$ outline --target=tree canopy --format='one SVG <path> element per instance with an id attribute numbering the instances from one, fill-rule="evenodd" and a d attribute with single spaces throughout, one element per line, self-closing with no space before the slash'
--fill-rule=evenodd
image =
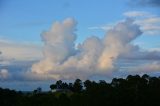
<path id="1" fill-rule="evenodd" d="M 77 79 L 72 83 L 67 83 L 60 80 L 55 83 L 51 84 L 50 87 L 51 90 L 58 89 L 62 89 L 58 92 L 43 92 L 41 88 L 39 87 L 35 90 L 33 92 L 29 93 L 18 92 L 13 90 L 5 89 L 0 88 L 0 106 L 113 106 L 117 105 L 128 106 L 152 105 L 160 105 L 160 77 L 149 77 L 151 76 L 144 74 L 146 75 L 141 76 L 137 75 L 129 75 L 126 79 L 122 78 L 113 78 L 111 82 L 109 83 L 104 80 L 99 80 L 99 82 L 91 81 L 92 80 L 87 80 L 83 82 L 79 79 Z"/>

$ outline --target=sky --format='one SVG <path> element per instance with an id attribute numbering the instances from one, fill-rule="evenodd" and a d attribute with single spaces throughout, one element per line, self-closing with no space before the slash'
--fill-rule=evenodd
<path id="1" fill-rule="evenodd" d="M 125 77 L 130 74 L 139 74 L 141 75 L 146 73 L 150 75 L 156 76 L 160 75 L 160 1 L 158 0 L 79 0 L 7 0 L 0 0 L 0 87 L 9 88 L 19 90 L 32 90 L 41 87 L 45 90 L 49 90 L 49 85 L 59 79 L 63 80 L 72 81 L 77 78 L 84 80 L 87 79 L 97 80 L 102 79 L 109 81 L 114 77 Z"/>

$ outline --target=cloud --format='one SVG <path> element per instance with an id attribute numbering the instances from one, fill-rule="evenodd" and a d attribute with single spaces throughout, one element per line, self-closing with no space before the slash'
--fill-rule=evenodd
<path id="1" fill-rule="evenodd" d="M 110 60 L 118 59 L 116 58 L 121 54 L 125 52 L 127 52 L 127 51 L 131 46 L 130 47 L 130 42 L 137 38 L 138 36 L 142 34 L 142 32 L 140 30 L 138 25 L 134 24 L 133 25 L 133 20 L 127 19 L 129 20 L 127 20 L 123 23 L 119 23 L 114 27 L 113 28 L 113 29 L 108 30 L 108 32 L 104 39 L 105 39 L 104 43 L 106 44 L 105 47 L 104 51 L 103 52 L 101 57 L 100 58 L 100 66 L 105 69 L 106 67 L 107 69 L 107 64 L 113 64 L 112 61 L 110 62 L 112 63 L 108 63 L 109 61 Z M 112 43 L 115 42 L 114 44 Z M 113 65 L 112 67 L 114 67 Z"/>
<path id="2" fill-rule="evenodd" d="M 144 15 L 145 16 L 143 16 L 135 21 L 135 23 L 141 26 L 141 28 L 145 34 L 152 35 L 160 35 L 160 17 L 158 16 L 149 16 L 148 14 L 148 17 Z"/>
<path id="3" fill-rule="evenodd" d="M 156 50 L 152 51 L 144 51 L 139 50 L 135 51 L 131 51 L 125 54 L 121 55 L 121 58 L 125 59 L 134 60 L 160 60 L 160 52 Z"/>
<path id="4" fill-rule="evenodd" d="M 147 15 L 151 15 L 147 12 L 141 11 L 129 11 L 131 12 L 126 12 L 122 15 L 129 17 L 142 17 Z"/>
<path id="5" fill-rule="evenodd" d="M 107 31 L 112 28 L 113 28 L 113 24 L 109 24 L 111 25 L 107 24 L 109 25 L 103 26 L 90 27 L 87 29 L 92 30 L 102 30 Z"/>
<path id="6" fill-rule="evenodd" d="M 7 79 L 9 77 L 9 73 L 7 69 L 1 69 L 0 72 L 0 79 Z"/>
<path id="7" fill-rule="evenodd" d="M 36 62 L 42 58 L 42 49 L 40 45 L 31 43 L 19 42 L 12 41 L 7 39 L 2 39 L 1 37 L 0 42 L 0 75 L 0 79 L 5 80 L 20 80 L 27 79 L 23 77 L 23 76 L 25 72 L 24 71 L 28 70 L 31 66 L 32 64 Z"/>
<path id="8" fill-rule="evenodd" d="M 54 23 L 50 30 L 42 34 L 42 38 L 44 42 L 44 58 L 40 61 L 32 66 L 32 70 L 27 72 L 28 76 L 31 76 L 35 78 L 48 79 L 69 79 L 82 78 L 82 79 L 86 78 L 90 76 L 97 75 L 109 74 L 113 71 L 118 69 L 114 63 L 115 63 L 121 54 L 123 54 L 129 51 L 131 47 L 132 49 L 131 42 L 143 33 L 140 30 L 138 25 L 134 24 L 132 19 L 128 19 L 123 22 L 120 22 L 107 32 L 103 39 L 94 36 L 86 39 L 83 43 L 78 45 L 75 50 L 75 44 L 76 36 L 75 32 L 76 30 L 76 26 L 77 22 L 73 19 L 69 18 L 70 19 L 67 19 L 62 22 L 58 22 Z"/>
<path id="9" fill-rule="evenodd" d="M 151 16 L 153 16 L 149 13 L 144 11 L 128 11 L 130 12 L 126 12 L 122 15 L 129 17 L 133 17 L 131 18 L 136 17 L 141 17 L 148 16 L 146 17 Z"/>
<path id="10" fill-rule="evenodd" d="M 128 11 L 130 12 L 126 12 L 123 14 L 127 17 L 129 17 L 136 18 L 135 23 L 139 25 L 140 25 L 141 29 L 144 33 L 144 35 L 160 35 L 160 17 L 150 13 L 142 11 Z"/>
<path id="11" fill-rule="evenodd" d="M 129 12 L 125 12 L 123 15 L 128 18 L 132 18 L 136 20 L 133 22 L 140 26 L 141 31 L 142 30 L 144 35 L 158 35 L 159 37 L 160 33 L 160 17 L 156 15 L 152 14 L 148 12 L 142 11 L 127 11 Z M 107 31 L 112 28 L 114 28 L 112 27 L 116 24 L 114 23 L 115 24 L 111 24 L 100 26 L 96 26 L 90 27 L 87 29 L 94 30 L 102 30 Z"/>
<path id="12" fill-rule="evenodd" d="M 145 7 L 143 6 L 154 7 L 160 7 L 160 1 L 158 0 L 135 0 L 134 2 L 131 0 L 129 0 L 129 4 L 131 4 L 135 6 L 141 6 Z"/>
<path id="13" fill-rule="evenodd" d="M 151 63 L 147 63 L 145 64 L 139 65 L 136 67 L 132 68 L 131 72 L 142 73 L 148 73 L 159 72 L 160 70 L 160 62 L 159 61 L 155 61 Z"/>
<path id="14" fill-rule="evenodd" d="M 4 69 L 8 71 L 9 75 L 9 76 L 4 79 L 3 77 L 2 82 L 5 81 L 10 82 L 19 81 L 17 82 L 21 81 L 19 82 L 32 81 L 30 80 L 34 81 L 32 79 L 26 78 L 26 71 L 30 69 L 33 64 L 37 62 L 38 61 L 28 61 L 30 60 L 23 61 L 19 61 L 14 60 L 10 61 L 0 62 L 0 70 L 3 70 Z M 0 81 L 1 83 L 1 79 Z"/>
<path id="15" fill-rule="evenodd" d="M 42 58 L 42 53 L 41 46 L 40 46 L 36 44 L 24 43 L 16 43 L 12 41 L 3 39 L 0 39 L 0 53 L 1 51 L 0 58 L 0 63 L 2 62 L 15 60 L 16 61 L 25 61 L 38 60 Z"/>
<path id="16" fill-rule="evenodd" d="M 125 73 L 141 73 L 141 72 L 145 73 L 145 70 L 148 64 L 144 65 L 148 62 L 150 62 L 151 68 L 159 64 L 160 57 L 160 53 L 157 48 L 153 50 L 143 50 L 138 46 L 133 44 L 134 40 L 143 34 L 140 25 L 137 24 L 137 20 L 132 20 L 134 19 L 128 18 L 125 20 L 119 22 L 115 25 L 108 29 L 104 37 L 100 38 L 96 36 L 92 36 L 88 38 L 83 42 L 79 44 L 75 44 L 75 43 L 77 37 L 76 30 L 77 23 L 73 18 L 69 18 L 61 22 L 55 22 L 49 30 L 41 34 L 41 37 L 44 44 L 43 47 L 34 44 L 22 43 L 17 43 L 8 40 L 0 39 L 0 70 L 4 69 L 8 71 L 3 71 L 0 73 L 9 73 L 7 74 L 1 75 L 3 79 L 13 81 L 44 81 L 48 80 L 69 79 L 74 79 L 78 78 L 83 79 L 92 78 L 95 76 L 104 76 L 110 77 L 119 74 L 120 72 Z M 157 22 L 157 20 L 149 20 L 149 22 Z M 128 61 L 122 64 L 121 60 Z M 159 68 L 155 69 L 153 72 L 157 72 Z M 146 72 L 152 72 L 150 68 L 150 70 L 146 70 Z M 143 64 L 138 65 L 140 60 Z"/>
<path id="17" fill-rule="evenodd" d="M 140 19 L 134 22 L 141 26 L 141 28 L 144 32 L 146 35 L 160 35 L 160 23 L 159 25 L 160 21 L 160 17 L 158 16 L 154 16 L 156 17 L 152 17 Z"/>

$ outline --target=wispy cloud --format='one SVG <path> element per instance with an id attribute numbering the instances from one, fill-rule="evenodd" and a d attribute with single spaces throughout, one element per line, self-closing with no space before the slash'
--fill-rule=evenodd
<path id="1" fill-rule="evenodd" d="M 90 30 L 102 30 L 107 31 L 112 28 L 113 28 L 113 24 L 111 25 L 112 24 L 104 26 L 91 27 L 87 28 Z"/>
<path id="2" fill-rule="evenodd" d="M 139 25 L 140 25 L 141 30 L 143 31 L 144 35 L 160 35 L 160 17 L 156 15 L 152 14 L 148 12 L 142 11 L 128 11 L 130 12 L 125 12 L 123 15 L 126 17 L 134 19 L 136 24 Z M 102 25 L 90 27 L 87 29 L 92 30 L 102 30 L 106 31 L 113 27 L 115 24 L 115 23 L 113 24 Z"/>
<path id="3" fill-rule="evenodd" d="M 135 72 L 140 73 L 148 73 L 159 72 L 160 68 L 160 61 L 155 61 L 151 63 L 141 64 L 143 65 L 139 65 L 136 67 L 134 67 L 130 70 L 135 73 L 137 73 Z"/>
<path id="4" fill-rule="evenodd" d="M 158 0 L 133 0 L 135 1 L 129 0 L 129 4 L 135 6 L 141 6 L 145 7 L 143 6 L 154 7 L 160 7 L 160 1 Z"/>
<path id="5" fill-rule="evenodd" d="M 124 16 L 133 18 L 134 16 L 134 18 L 137 17 L 151 17 L 156 16 L 152 14 L 144 11 L 129 11 L 122 14 L 124 15 Z"/>
<path id="6" fill-rule="evenodd" d="M 140 25 L 142 30 L 143 30 L 144 34 L 149 35 L 160 35 L 160 17 L 150 13 L 141 11 L 129 11 L 131 12 L 127 12 L 123 14 L 128 17 L 136 18 L 135 21 L 136 24 Z"/>
<path id="7" fill-rule="evenodd" d="M 27 43 L 20 43 L 9 40 L 4 39 L 0 39 L 0 62 L 9 61 L 11 60 L 20 61 L 36 60 L 42 58 L 42 50 L 40 45 Z"/>

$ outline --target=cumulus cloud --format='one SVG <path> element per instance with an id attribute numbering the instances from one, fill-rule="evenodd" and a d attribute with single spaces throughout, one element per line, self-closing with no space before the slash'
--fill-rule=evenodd
<path id="1" fill-rule="evenodd" d="M 8 40 L 0 39 L 0 79 L 5 80 L 9 79 L 14 80 L 28 81 L 43 80 L 74 79 L 78 78 L 82 79 L 91 78 L 95 76 L 106 76 L 110 77 L 120 73 L 130 74 L 135 73 L 139 73 L 158 72 L 159 68 L 160 52 L 158 48 L 151 50 L 142 50 L 138 45 L 134 45 L 134 40 L 141 36 L 143 31 L 140 25 L 137 25 L 137 20 L 133 20 L 129 18 L 125 20 L 119 22 L 115 25 L 109 28 L 104 36 L 105 37 L 100 38 L 96 36 L 92 36 L 88 38 L 83 42 L 79 44 L 75 44 L 76 38 L 77 38 L 76 31 L 76 27 L 77 23 L 73 18 L 69 18 L 61 22 L 55 22 L 49 30 L 41 34 L 41 37 L 44 44 L 43 47 L 38 46 L 33 44 L 27 44 L 23 43 L 21 44 L 13 42 Z M 150 20 L 151 22 L 155 22 L 155 20 Z"/>
<path id="2" fill-rule="evenodd" d="M 107 69 L 107 64 L 114 64 L 112 62 L 112 61 L 110 62 L 112 63 L 108 63 L 109 61 L 110 60 L 114 60 L 115 59 L 121 54 L 124 52 L 128 52 L 127 51 L 131 46 L 130 47 L 130 42 L 132 41 L 140 35 L 143 33 L 140 30 L 138 25 L 134 24 L 133 25 L 133 20 L 127 19 L 129 20 L 127 20 L 123 23 L 118 23 L 113 29 L 109 30 L 108 31 L 108 32 L 104 39 L 105 48 L 103 52 L 101 57 L 100 58 L 100 66 L 105 69 L 106 67 Z M 114 45 L 113 43 L 114 41 Z"/>
<path id="3" fill-rule="evenodd" d="M 9 73 L 7 69 L 1 69 L 0 72 L 0 79 L 7 79 L 9 77 Z"/>
<path id="4" fill-rule="evenodd" d="M 37 63 L 33 65 L 31 71 L 27 72 L 27 74 L 29 74 L 37 78 L 41 78 L 48 79 L 46 78 L 59 79 L 64 79 L 81 78 L 83 79 L 96 74 L 107 74 L 117 69 L 116 65 L 114 64 L 121 54 L 127 53 L 131 50 L 129 49 L 135 47 L 130 43 L 140 35 L 142 34 L 142 33 L 138 25 L 134 24 L 132 19 L 127 19 L 123 22 L 121 22 L 116 25 L 106 33 L 106 35 L 101 39 L 97 37 L 94 36 L 86 39 L 82 44 L 79 44 L 75 49 L 75 44 L 76 36 L 75 32 L 76 30 L 76 26 L 77 22 L 73 19 L 68 18 L 70 19 L 67 19 L 62 22 L 58 22 L 54 23 L 50 30 L 42 34 L 42 38 L 44 42 L 44 52 L 43 50 L 44 57 L 42 60 Z"/>

